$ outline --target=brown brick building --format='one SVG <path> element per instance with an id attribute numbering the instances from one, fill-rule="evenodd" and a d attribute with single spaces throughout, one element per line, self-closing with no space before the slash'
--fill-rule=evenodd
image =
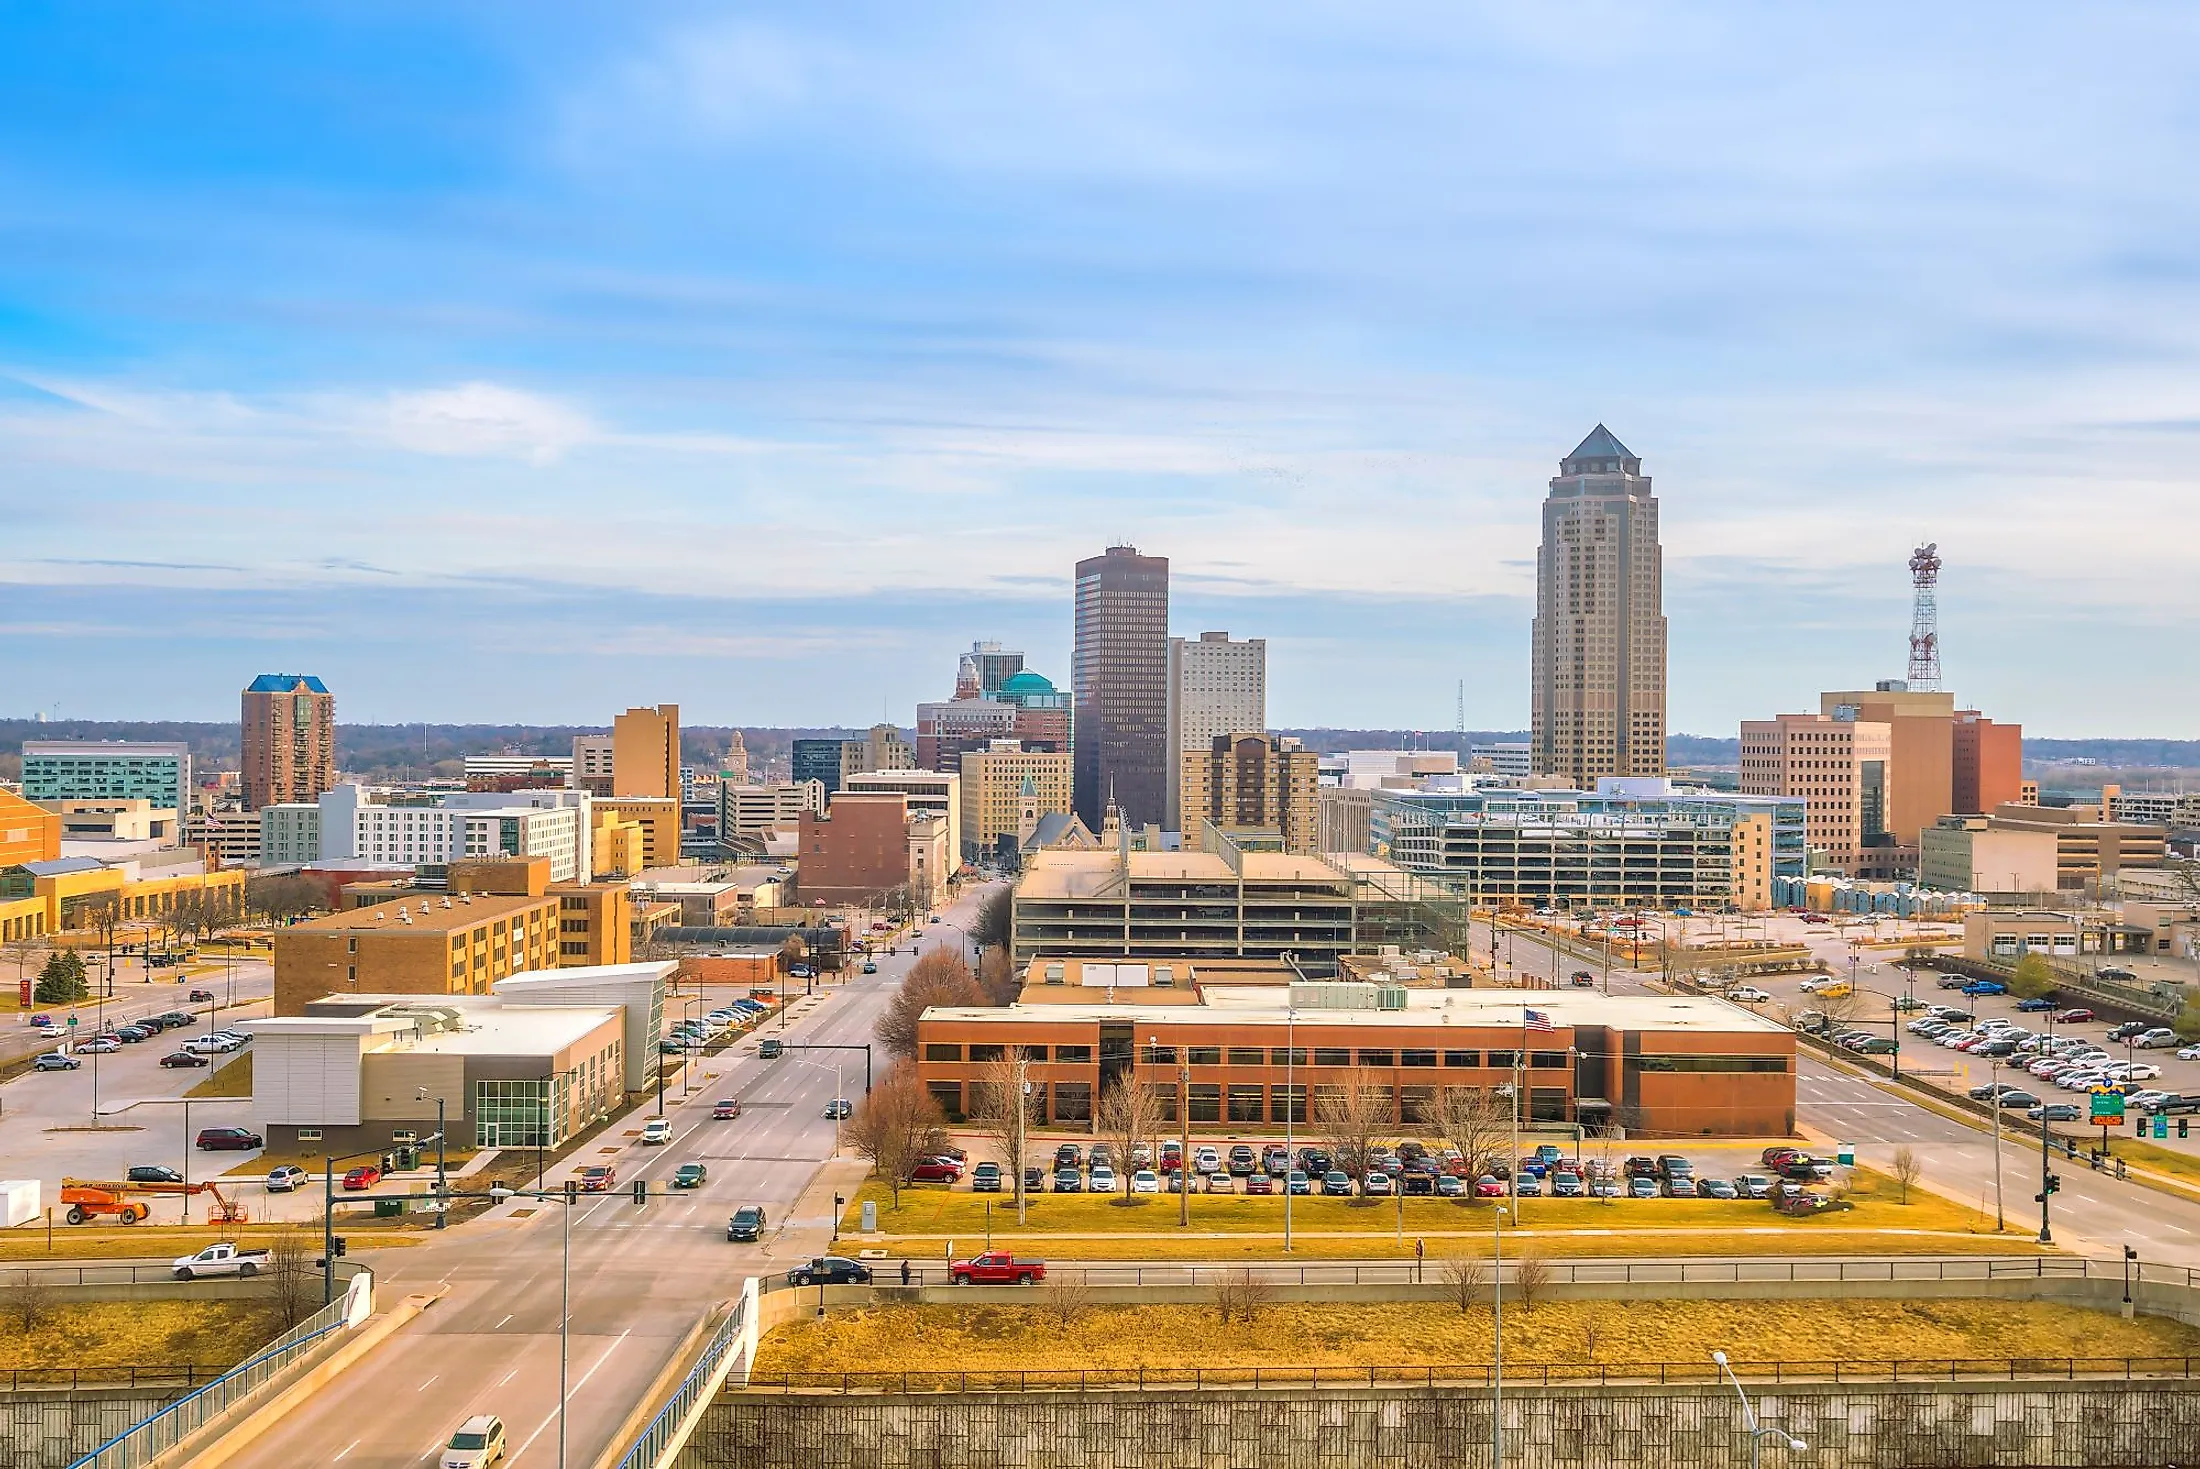
<path id="1" fill-rule="evenodd" d="M 798 890 L 803 903 L 862 902 L 911 882 L 907 797 L 899 793 L 858 794 L 845 792 L 832 798 L 826 816 L 803 812 L 800 830 Z"/>
<path id="2" fill-rule="evenodd" d="M 247 810 L 257 810 L 273 804 L 312 802 L 335 785 L 334 697 L 317 676 L 270 674 L 257 677 L 242 693 L 241 746 L 241 781 Z"/>
<path id="3" fill-rule="evenodd" d="M 301 1015 L 307 1003 L 331 995 L 363 994 L 486 995 L 492 983 L 517 972 L 552 968 L 558 964 L 561 898 L 552 896 L 433 896 L 424 893 L 310 920 L 279 930 L 274 938 L 275 1014 Z"/>
<path id="4" fill-rule="evenodd" d="M 550 859 L 538 856 L 469 861 L 452 865 L 447 883 L 452 894 L 547 897 L 557 900 L 558 912 L 554 966 L 564 968 L 623 964 L 632 961 L 632 891 L 625 883 L 558 883 L 549 881 Z"/>

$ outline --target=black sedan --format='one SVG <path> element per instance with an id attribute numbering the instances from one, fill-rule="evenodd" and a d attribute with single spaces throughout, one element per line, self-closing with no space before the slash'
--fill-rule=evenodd
<path id="1" fill-rule="evenodd" d="M 163 1067 L 177 1069 L 207 1067 L 210 1063 L 206 1056 L 186 1051 L 176 1051 L 163 1056 L 158 1064 Z"/>
<path id="2" fill-rule="evenodd" d="M 133 1183 L 182 1184 L 186 1181 L 177 1169 L 159 1165 L 140 1165 L 127 1168 L 126 1181 Z"/>
<path id="3" fill-rule="evenodd" d="M 869 1284 L 872 1279 L 872 1270 L 854 1260 L 836 1256 L 814 1258 L 805 1265 L 790 1270 L 787 1277 L 790 1285 L 799 1286 L 818 1284 Z"/>

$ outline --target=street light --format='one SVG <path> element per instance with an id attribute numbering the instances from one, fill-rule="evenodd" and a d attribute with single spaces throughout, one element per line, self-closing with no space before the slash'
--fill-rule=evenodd
<path id="1" fill-rule="evenodd" d="M 570 1234 L 572 1215 L 578 1203 L 577 1189 L 555 1192 L 539 1189 L 528 1191 L 514 1190 L 498 1186 L 489 1190 L 492 1201 L 499 1202 L 519 1196 L 564 1203 L 561 1261 L 560 1362 L 558 1414 L 558 1466 L 565 1469 L 567 1444 L 566 1423 L 568 1398 L 570 1295 Z"/>
<path id="2" fill-rule="evenodd" d="M 1504 1457 L 1502 1403 L 1502 1223 L 1509 1211 L 1505 1204 L 1493 1205 L 1493 1268 L 1492 1272 L 1494 1344 L 1491 1381 L 1492 1395 L 1493 1469 L 1503 1469 Z"/>
<path id="3" fill-rule="evenodd" d="M 835 1156 L 839 1154 L 841 1146 L 841 1125 L 840 1104 L 844 1100 L 842 1090 L 842 1068 L 838 1062 L 829 1064 L 804 1060 L 798 1057 L 789 1057 L 797 1064 L 815 1069 L 831 1071 L 835 1079 L 833 1096 L 828 1108 L 834 1124 Z"/>
<path id="4" fill-rule="evenodd" d="M 1762 1424 L 1738 1379 L 1732 1371 L 1726 1353 L 1716 1349 L 1712 1354 L 1712 1358 L 1728 1381 L 1733 1385 L 1742 1404 L 1750 1437 L 1750 1462 L 1753 1469 L 1757 1469 L 1761 1441 L 1768 1437 L 1781 1440 L 1792 1453 L 1808 1452 L 1808 1443 L 1788 1435 L 1785 1431 Z"/>
<path id="5" fill-rule="evenodd" d="M 446 1153 L 445 1098 L 439 1095 L 435 1098 L 437 1113 L 437 1127 L 435 1140 L 437 1144 L 437 1168 L 436 1191 L 438 1203 L 434 1228 L 441 1230 L 446 1227 L 448 1207 L 446 1166 Z M 419 1086 L 416 1090 L 416 1100 L 425 1101 L 428 1097 L 427 1088 Z"/>
<path id="6" fill-rule="evenodd" d="M 1192 1158 L 1189 1146 L 1188 1088 L 1189 1078 L 1188 1049 L 1179 1049 L 1178 1082 L 1178 1106 L 1180 1138 L 1180 1153 L 1177 1177 L 1180 1199 L 1180 1227 L 1188 1229 Z M 1149 1036 L 1150 1053 L 1159 1065 L 1160 1043 L 1157 1037 Z M 1288 1176 L 1286 1182 L 1286 1199 L 1290 1198 Z"/>

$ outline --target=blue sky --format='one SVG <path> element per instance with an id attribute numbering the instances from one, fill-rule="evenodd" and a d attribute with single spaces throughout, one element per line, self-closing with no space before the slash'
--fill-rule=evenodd
<path id="1" fill-rule="evenodd" d="M 1903 669 L 1909 546 L 1938 541 L 1948 685 L 2040 735 L 2187 735 L 2195 720 L 2196 219 L 2196 12 L 2168 6 L 1113 6 L 1077 16 L 1028 6 L 101 5 L 9 6 L 0 43 L 0 714 L 226 718 L 257 671 L 320 672 L 347 719 L 599 721 L 632 700 L 677 699 L 696 722 L 861 723 L 947 693 L 958 648 L 998 636 L 1066 682 L 1071 563 L 1116 538 L 1173 558 L 1176 631 L 1268 636 L 1276 723 L 1448 728 L 1461 678 L 1473 727 L 1524 725 L 1536 510 L 1557 458 L 1601 419 L 1643 456 L 1664 504 L 1674 729 L 1705 734 Z"/>

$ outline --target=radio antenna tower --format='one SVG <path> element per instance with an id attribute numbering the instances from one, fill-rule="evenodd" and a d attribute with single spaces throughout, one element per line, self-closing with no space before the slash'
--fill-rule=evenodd
<path id="1" fill-rule="evenodd" d="M 1456 724 L 1456 738 L 1460 757 L 1463 761 L 1467 754 L 1464 682 L 1463 678 L 1458 681 Z"/>
<path id="2" fill-rule="evenodd" d="M 1908 687 L 1914 691 L 1938 691 L 1942 682 L 1937 620 L 1937 580 L 1942 564 L 1937 554 L 1937 543 L 1929 543 L 1914 550 L 1909 562 L 1914 592 L 1912 627 L 1909 640 Z"/>

